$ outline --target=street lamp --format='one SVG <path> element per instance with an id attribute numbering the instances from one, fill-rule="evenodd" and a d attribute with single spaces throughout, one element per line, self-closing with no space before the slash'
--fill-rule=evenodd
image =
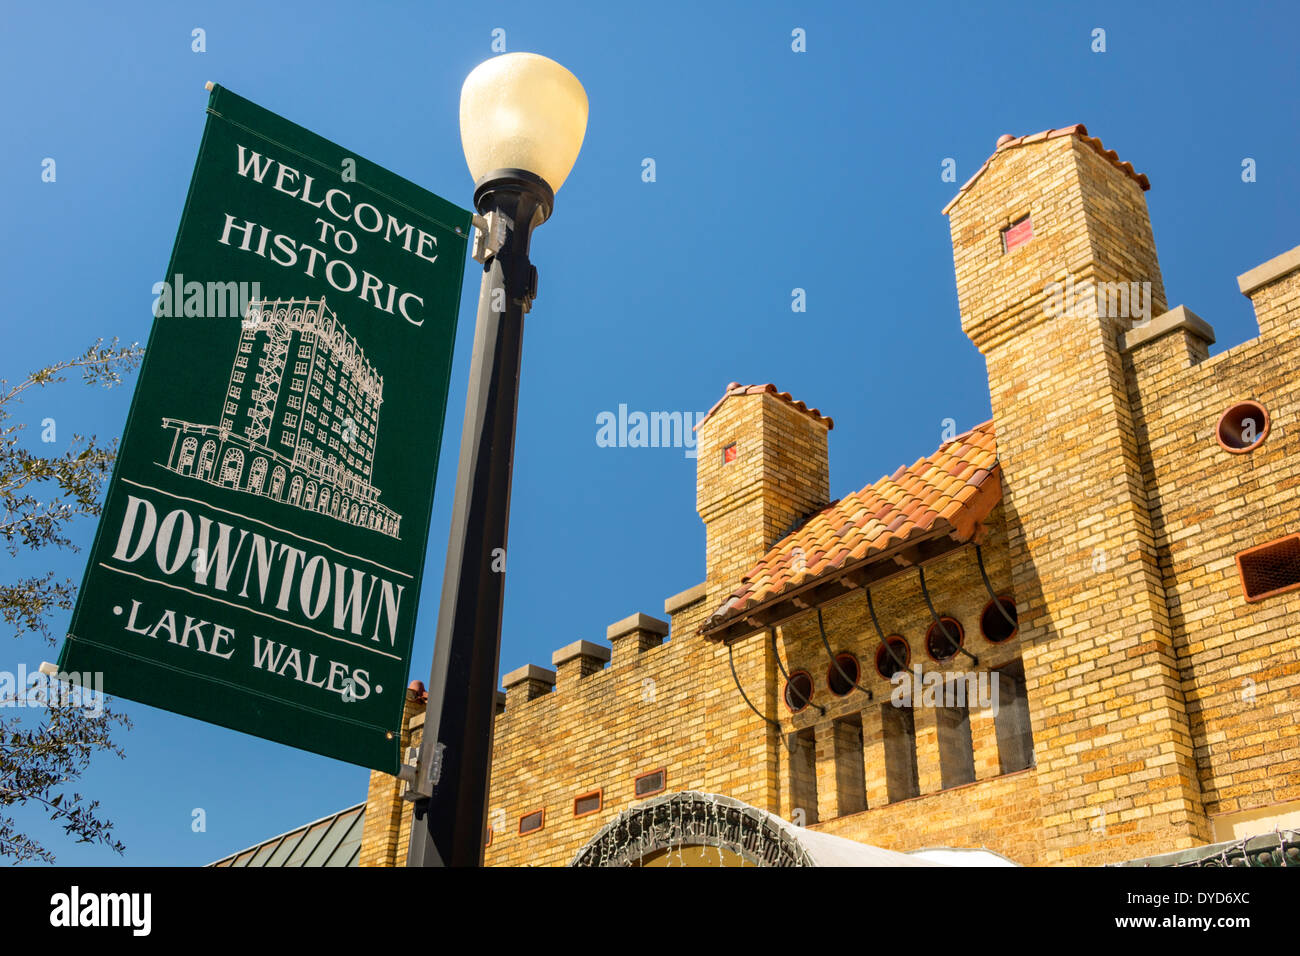
<path id="1" fill-rule="evenodd" d="M 589 105 L 581 83 L 560 64 L 536 54 L 514 53 L 491 58 L 470 72 L 461 91 L 460 120 L 462 143 L 475 187 L 475 256 L 484 266 L 476 325 L 454 504 L 420 757 L 409 793 L 415 800 L 408 866 L 479 866 L 482 860 L 498 672 L 509 506 L 523 322 L 537 291 L 537 274 L 528 257 L 531 230 L 551 216 L 555 194 L 575 163 L 585 132 Z"/>

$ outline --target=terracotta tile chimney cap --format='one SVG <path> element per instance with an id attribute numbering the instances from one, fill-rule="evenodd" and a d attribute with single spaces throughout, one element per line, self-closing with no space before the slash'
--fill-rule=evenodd
<path id="1" fill-rule="evenodd" d="M 697 430 L 714 415 L 726 400 L 731 396 L 765 393 L 771 393 L 779 399 L 823 424 L 830 430 L 834 427 L 833 419 L 828 416 L 823 416 L 817 408 L 809 408 L 804 402 L 796 400 L 787 392 L 780 392 L 775 385 L 770 383 L 746 386 L 736 382 L 732 382 L 727 385 L 724 394 L 695 426 L 693 430 Z"/>

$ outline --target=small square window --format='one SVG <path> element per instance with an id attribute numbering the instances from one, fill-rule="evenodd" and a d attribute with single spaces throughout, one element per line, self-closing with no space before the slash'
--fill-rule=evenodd
<path id="1" fill-rule="evenodd" d="M 1012 223 L 1002 231 L 1004 253 L 1008 253 L 1030 241 L 1033 236 L 1033 229 L 1031 217 L 1027 214 Z"/>
<path id="2" fill-rule="evenodd" d="M 643 797 L 664 791 L 666 787 L 666 769 L 660 769 L 635 777 L 634 792 L 637 797 Z"/>
<path id="3" fill-rule="evenodd" d="M 738 455 L 737 443 L 733 442 L 723 449 L 723 458 L 724 464 L 728 464 L 734 462 Z"/>
<path id="4" fill-rule="evenodd" d="M 540 809 L 520 817 L 518 834 L 522 835 L 541 830 L 544 825 L 544 809 Z"/>

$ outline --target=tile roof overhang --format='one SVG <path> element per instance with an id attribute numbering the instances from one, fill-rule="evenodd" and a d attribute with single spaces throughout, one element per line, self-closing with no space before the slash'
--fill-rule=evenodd
<path id="1" fill-rule="evenodd" d="M 820 510 L 777 544 L 743 577 L 741 586 L 698 629 L 707 640 L 729 642 L 781 624 L 799 615 L 982 538 L 984 521 L 1001 499 L 1001 475 L 997 461 L 993 424 L 991 420 L 943 444 L 936 452 Z"/>
<path id="2" fill-rule="evenodd" d="M 1131 163 L 1120 160 L 1116 152 L 1105 148 L 1099 138 L 1089 136 L 1084 124 L 1076 124 L 1063 128 L 1051 129 L 1019 137 L 1000 137 L 994 152 L 966 183 L 962 185 L 955 196 L 941 210 L 946 215 L 989 167 L 999 155 L 1019 147 L 1063 136 L 1077 136 L 1087 143 L 1100 155 L 1138 184 L 1143 191 L 1151 189 L 1147 175 L 1136 172 Z"/>

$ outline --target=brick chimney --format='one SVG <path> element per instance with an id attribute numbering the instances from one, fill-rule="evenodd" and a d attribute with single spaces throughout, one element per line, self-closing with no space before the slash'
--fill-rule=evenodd
<path id="1" fill-rule="evenodd" d="M 732 382 L 721 399 L 697 426 L 697 509 L 706 526 L 706 561 L 709 602 L 715 607 L 740 585 L 742 577 L 770 547 L 800 522 L 829 502 L 828 433 L 834 422 L 770 384 L 745 386 Z"/>

